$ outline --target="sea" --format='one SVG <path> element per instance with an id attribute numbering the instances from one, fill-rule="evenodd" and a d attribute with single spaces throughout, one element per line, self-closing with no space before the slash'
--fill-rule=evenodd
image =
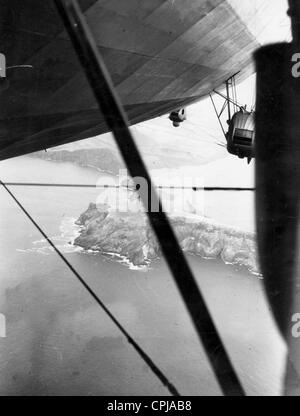
<path id="1" fill-rule="evenodd" d="M 16 204 L 4 188 L 0 188 L 0 314 L 5 325 L 0 338 L 0 395 L 93 395 L 169 395 L 168 391 L 139 356 L 110 319 L 66 266 Z M 163 258 L 156 260 L 147 268 L 132 267 L 126 260 L 94 252 L 87 252 L 71 244 L 80 230 L 75 221 L 91 202 L 96 202 L 100 189 L 83 188 L 25 187 L 9 186 L 13 193 L 115 316 L 177 388 L 181 395 L 222 395 L 221 391 L 168 268 Z M 209 260 L 188 254 L 187 258 L 238 375 L 248 395 L 281 395 L 286 350 L 272 317 L 264 291 L 262 278 L 251 273 L 242 266 L 225 264 L 221 259 Z M 68 163 L 57 163 L 29 157 L 22 157 L 0 162 L 0 180 L 5 181 L 96 184 L 101 174 L 94 169 L 81 167 Z M 252 223 L 253 207 L 249 206 L 250 197 L 245 193 L 219 193 L 209 195 L 212 216 L 234 222 L 241 211 L 246 212 Z"/>

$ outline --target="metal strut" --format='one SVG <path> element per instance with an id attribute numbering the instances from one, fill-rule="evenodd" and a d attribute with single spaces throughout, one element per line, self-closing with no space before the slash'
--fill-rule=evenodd
<path id="1" fill-rule="evenodd" d="M 215 112 L 223 134 L 226 141 L 227 141 L 227 134 L 221 120 L 222 115 L 227 107 L 228 113 L 228 121 L 229 123 L 232 117 L 231 108 L 231 104 L 233 107 L 233 114 L 239 109 L 243 111 L 247 110 L 245 106 L 240 105 L 237 101 L 235 77 L 238 73 L 235 74 L 225 81 L 226 95 L 214 89 L 213 92 L 221 97 L 225 100 L 220 112 L 218 112 L 217 107 L 214 101 L 213 97 L 211 93 L 209 95 Z M 230 95 L 230 86 L 232 93 L 232 98 Z"/>
<path id="2" fill-rule="evenodd" d="M 152 197 L 152 203 L 161 207 L 161 203 L 153 186 L 149 175 L 129 129 L 127 117 L 117 95 L 110 77 L 82 12 L 76 0 L 54 0 L 68 32 L 96 99 L 108 126 L 112 131 L 120 151 L 126 163 L 133 180 L 137 177 L 143 177 L 149 185 Z M 203 345 L 220 386 L 226 395 L 244 395 L 243 389 L 221 339 L 202 295 L 166 216 L 162 211 L 154 213 L 149 208 L 148 213 L 149 220 L 157 237 L 166 260 L 173 274 L 174 279 L 182 296 L 198 335 Z M 145 205 L 148 206 L 148 198 L 141 192 L 141 198 Z"/>

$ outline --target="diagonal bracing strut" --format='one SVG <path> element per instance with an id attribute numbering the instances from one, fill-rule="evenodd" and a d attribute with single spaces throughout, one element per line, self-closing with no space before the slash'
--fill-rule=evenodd
<path id="1" fill-rule="evenodd" d="M 148 208 L 148 217 L 159 242 L 165 258 L 172 272 L 175 281 L 187 308 L 198 335 L 203 345 L 218 381 L 225 395 L 244 395 L 243 389 L 214 323 L 206 304 L 174 233 L 165 214 L 161 208 L 161 204 L 146 168 L 129 129 L 127 117 L 117 95 L 110 77 L 84 16 L 76 0 L 54 0 L 86 75 L 99 106 L 109 128 L 113 133 L 117 144 L 130 173 L 133 179 L 139 177 L 144 178 L 149 185 L 152 202 L 152 205 L 160 207 L 159 212 L 153 212 Z M 141 198 L 144 204 L 148 206 L 148 196 L 141 192 Z"/>

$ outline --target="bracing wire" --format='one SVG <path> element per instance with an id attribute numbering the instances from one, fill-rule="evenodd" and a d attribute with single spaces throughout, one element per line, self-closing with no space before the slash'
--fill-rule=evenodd
<path id="1" fill-rule="evenodd" d="M 220 126 L 223 134 L 225 138 L 226 141 L 226 133 L 221 121 L 217 110 L 216 105 L 213 99 L 212 94 L 209 94 L 214 110 L 218 119 L 219 123 Z M 229 103 L 228 104 L 229 106 Z"/>
<path id="2" fill-rule="evenodd" d="M 0 183 L 31 222 L 47 241 L 54 250 L 89 293 L 94 299 L 97 303 L 108 316 L 126 338 L 128 342 L 132 345 L 141 358 L 149 367 L 152 371 L 162 383 L 169 391 L 171 395 L 176 396 L 180 396 L 180 395 L 176 388 L 169 380 L 148 355 L 139 345 L 134 339 L 126 330 L 122 325 L 107 307 L 97 294 L 93 290 L 85 281 L 82 276 L 81 276 L 47 235 L 32 217 L 11 191 L 7 187 L 0 179 Z"/>
<path id="3" fill-rule="evenodd" d="M 77 184 L 55 183 L 48 183 L 26 182 L 4 182 L 2 183 L 8 186 L 33 187 L 57 187 L 76 188 L 115 189 L 128 189 L 133 191 L 137 190 L 132 186 L 120 185 L 98 184 Z M 212 192 L 216 191 L 229 192 L 252 192 L 256 189 L 252 187 L 225 187 L 201 186 L 203 187 L 195 186 L 188 187 L 186 186 L 166 186 L 160 185 L 155 187 L 158 189 L 167 190 L 184 190 L 203 191 Z"/>

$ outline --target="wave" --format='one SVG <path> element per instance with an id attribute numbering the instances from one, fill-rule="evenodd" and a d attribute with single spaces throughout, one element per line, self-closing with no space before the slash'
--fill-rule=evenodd
<path id="1" fill-rule="evenodd" d="M 80 252 L 83 250 L 78 246 L 74 245 L 74 241 L 80 234 L 82 227 L 76 224 L 76 218 L 64 216 L 59 227 L 59 235 L 50 236 L 49 238 L 62 253 L 66 254 Z M 46 239 L 41 239 L 32 242 L 32 247 L 25 249 L 21 249 L 19 248 L 15 251 L 26 253 L 36 253 L 44 255 L 49 255 L 54 252 L 53 246 L 52 248 Z"/>
<path id="2" fill-rule="evenodd" d="M 144 262 L 147 264 L 140 265 L 136 265 L 131 261 L 129 257 L 115 253 L 109 252 L 102 252 L 103 256 L 107 256 L 118 263 L 124 265 L 130 269 L 130 270 L 142 272 L 146 272 L 151 269 L 150 265 L 150 261 L 148 261 Z"/>

